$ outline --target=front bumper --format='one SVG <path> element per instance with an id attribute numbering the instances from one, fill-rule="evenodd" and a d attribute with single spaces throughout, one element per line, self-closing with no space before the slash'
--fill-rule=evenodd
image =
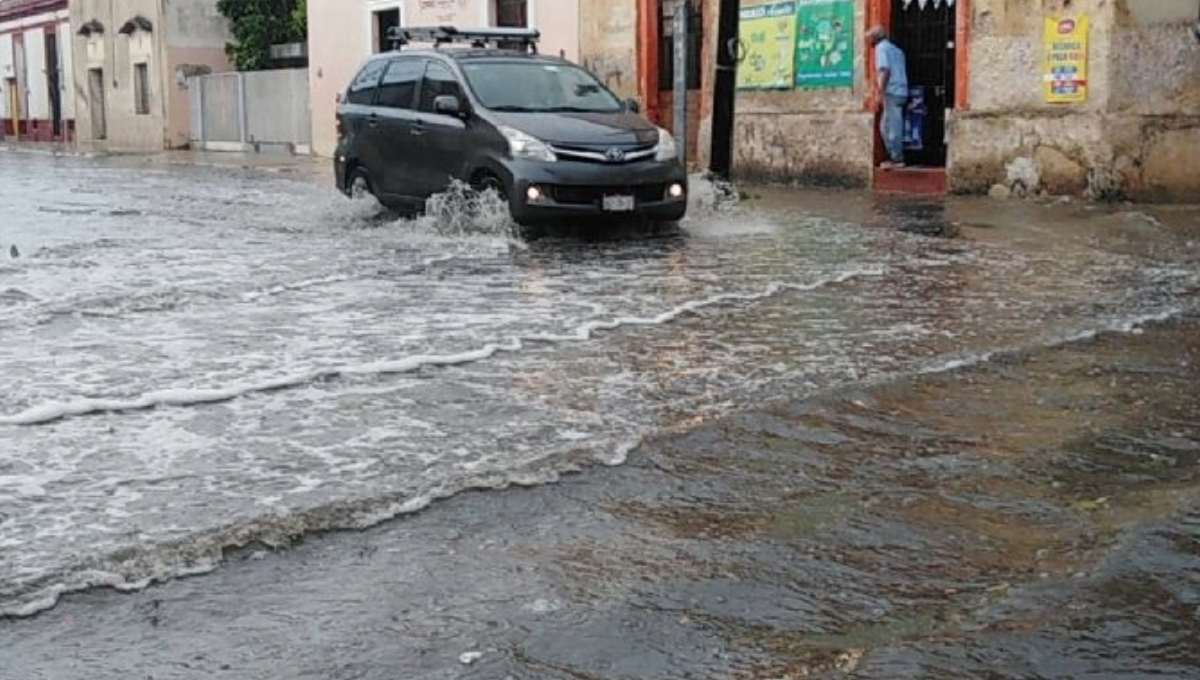
<path id="1" fill-rule="evenodd" d="M 686 212 L 688 189 L 686 171 L 676 162 L 644 161 L 630 164 L 612 165 L 565 161 L 550 163 L 510 159 L 506 164 L 510 208 L 514 219 L 519 222 L 542 221 L 565 217 L 586 216 L 615 218 L 641 218 L 669 221 L 681 220 Z M 682 194 L 671 196 L 668 190 L 673 184 L 682 187 Z M 617 209 L 606 209 L 605 197 L 617 197 L 609 202 L 608 208 L 620 203 Z M 530 199 L 530 187 L 537 188 L 538 199 Z"/>

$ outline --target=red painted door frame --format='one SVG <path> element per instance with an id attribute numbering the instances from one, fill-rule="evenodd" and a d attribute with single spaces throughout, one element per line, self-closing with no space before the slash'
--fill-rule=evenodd
<path id="1" fill-rule="evenodd" d="M 642 102 L 644 115 L 652 122 L 658 123 L 660 114 L 659 107 L 659 75 L 658 52 L 660 39 L 659 0 L 637 0 L 637 80 L 639 97 Z"/>
<path id="2" fill-rule="evenodd" d="M 970 0 L 956 0 L 955 25 L 956 29 L 955 46 L 956 53 L 955 74 L 955 96 L 954 107 L 956 111 L 966 110 L 969 106 L 969 47 L 971 16 L 970 8 L 971 4 Z M 873 166 L 877 166 L 886 157 L 878 131 L 879 114 L 870 109 L 871 99 L 871 88 L 869 84 L 875 80 L 875 64 L 870 51 L 864 44 L 866 65 L 867 85 L 864 90 L 864 110 L 875 114 L 875 123 L 872 127 L 873 133 Z M 867 0 L 864 30 L 875 25 L 882 25 L 890 31 L 892 24 L 892 0 Z"/>
<path id="3" fill-rule="evenodd" d="M 956 0 L 956 46 L 955 87 L 955 110 L 966 110 L 969 105 L 969 48 L 971 15 L 970 10 L 970 0 Z M 867 0 L 866 24 L 865 29 L 875 25 L 881 25 L 890 30 L 892 22 L 892 0 Z M 875 66 L 868 50 L 866 61 L 866 68 L 868 83 L 873 81 L 875 74 Z M 864 109 L 869 109 L 871 92 L 868 86 L 864 96 Z"/>

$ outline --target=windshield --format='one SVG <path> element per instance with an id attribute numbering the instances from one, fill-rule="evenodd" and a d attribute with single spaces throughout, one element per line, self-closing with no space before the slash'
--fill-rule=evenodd
<path id="1" fill-rule="evenodd" d="M 582 112 L 613 113 L 621 110 L 621 103 L 608 89 L 586 70 L 569 64 L 528 61 L 492 61 L 463 62 L 462 67 L 469 86 L 482 106 L 488 109 L 499 111 L 538 112 Z"/>

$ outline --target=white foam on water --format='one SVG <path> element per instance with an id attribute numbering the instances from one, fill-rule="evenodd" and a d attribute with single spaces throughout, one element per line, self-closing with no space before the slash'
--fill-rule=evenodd
<path id="1" fill-rule="evenodd" d="M 125 412 L 172 406 L 180 407 L 225 402 L 252 394 L 280 390 L 344 376 L 384 375 L 413 372 L 426 367 L 451 366 L 483 361 L 503 352 L 520 352 L 525 342 L 558 343 L 589 340 L 598 333 L 630 326 L 650 326 L 667 324 L 683 316 L 709 307 L 739 303 L 752 303 L 773 297 L 785 291 L 809 291 L 862 277 L 883 275 L 884 269 L 874 267 L 850 270 L 806 284 L 772 282 L 760 291 L 747 293 L 724 293 L 697 300 L 687 301 L 653 316 L 627 316 L 583 322 L 567 333 L 555 334 L 535 334 L 487 344 L 476 349 L 455 353 L 414 355 L 403 358 L 314 369 L 211 389 L 168 389 L 152 391 L 130 398 L 89 398 L 43 403 L 14 414 L 0 415 L 0 426 L 26 426 L 44 424 L 70 417 L 107 412 Z"/>
<path id="2" fill-rule="evenodd" d="M 1095 327 L 1079 330 L 1032 344 L 978 353 L 936 362 L 916 372 L 918 374 L 933 374 L 947 373 L 987 363 L 1000 357 L 1033 350 L 1055 348 L 1092 340 L 1106 333 L 1126 335 L 1135 335 L 1143 333 L 1146 325 L 1165 322 L 1189 312 L 1184 307 L 1173 307 L 1168 309 L 1107 322 Z"/>
<path id="3" fill-rule="evenodd" d="M 262 290 L 245 293 L 242 298 L 247 301 L 252 301 L 267 297 L 275 296 L 286 293 L 299 291 L 322 286 L 349 281 L 352 277 L 342 274 L 306 279 L 290 283 L 276 285 Z"/>
<path id="4" fill-rule="evenodd" d="M 538 334 L 523 336 L 526 340 L 542 342 L 559 342 L 588 340 L 599 332 L 616 330 L 626 326 L 650 326 L 666 324 L 680 317 L 708 307 L 727 305 L 733 303 L 752 303 L 773 297 L 785 291 L 810 291 L 827 286 L 839 284 L 857 278 L 883 276 L 885 269 L 878 267 L 851 270 L 807 284 L 772 282 L 760 291 L 747 293 L 724 293 L 697 300 L 688 301 L 653 316 L 626 316 L 605 320 L 592 320 L 582 323 L 570 332 L 562 334 Z"/>
<path id="5" fill-rule="evenodd" d="M 0 416 L 0 425 L 35 425 L 56 421 L 68 417 L 104 412 L 134 411 L 164 406 L 187 406 L 225 402 L 254 393 L 273 391 L 347 375 L 382 374 L 411 372 L 426 366 L 444 366 L 473 362 L 488 358 L 501 351 L 515 351 L 521 348 L 518 340 L 503 344 L 490 344 L 472 351 L 442 355 L 417 355 L 395 360 L 307 371 L 259 381 L 211 389 L 169 389 L 150 392 L 131 399 L 97 399 L 87 398 L 64 402 L 53 402 L 39 405 L 13 415 Z"/>

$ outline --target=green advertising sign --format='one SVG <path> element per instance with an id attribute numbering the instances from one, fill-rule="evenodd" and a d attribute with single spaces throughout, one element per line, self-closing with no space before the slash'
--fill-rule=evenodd
<path id="1" fill-rule="evenodd" d="M 795 68 L 794 73 L 796 86 L 806 88 L 852 87 L 854 76 L 854 27 L 855 5 L 854 0 L 797 0 Z"/>

